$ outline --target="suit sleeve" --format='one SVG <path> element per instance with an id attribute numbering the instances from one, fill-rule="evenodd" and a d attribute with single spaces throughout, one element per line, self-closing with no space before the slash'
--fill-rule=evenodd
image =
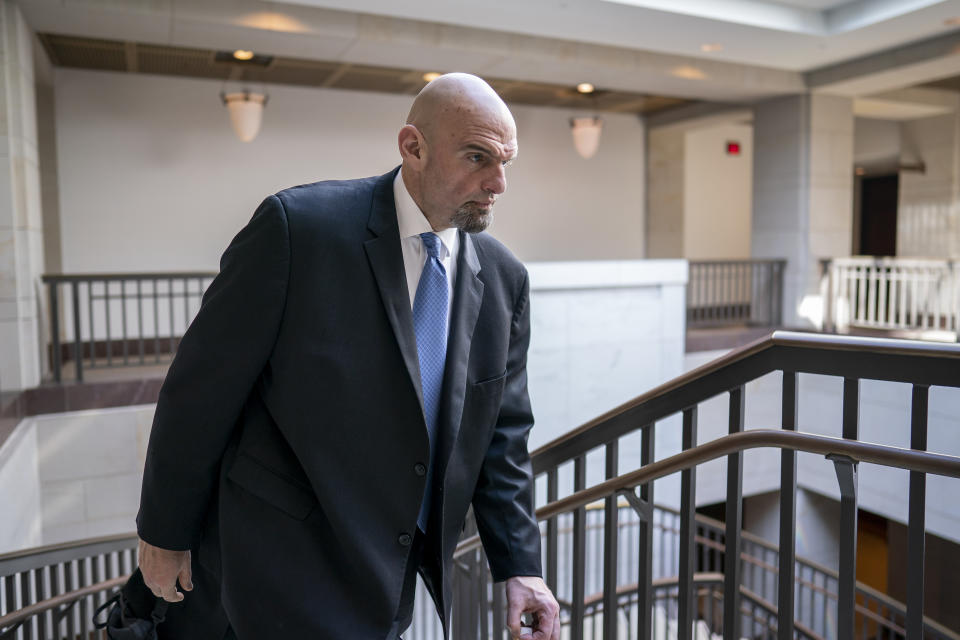
<path id="1" fill-rule="evenodd" d="M 200 310 L 182 339 L 160 392 L 148 446 L 137 525 L 140 538 L 157 547 L 178 550 L 195 548 L 219 478 L 220 461 L 242 409 L 273 349 L 285 303 L 290 261 L 290 244 L 285 210 L 277 196 L 270 196 L 261 204 L 246 227 L 239 232 L 222 256 L 220 272 L 204 294 Z"/>
<path id="2" fill-rule="evenodd" d="M 494 580 L 501 581 L 513 576 L 541 576 L 540 532 L 534 515 L 534 484 L 527 442 L 533 419 L 527 388 L 526 364 L 530 333 L 529 302 L 529 277 L 524 271 L 524 279 L 512 318 L 505 384 L 498 418 L 493 437 L 485 457 L 473 498 L 473 506 L 478 527 Z"/>

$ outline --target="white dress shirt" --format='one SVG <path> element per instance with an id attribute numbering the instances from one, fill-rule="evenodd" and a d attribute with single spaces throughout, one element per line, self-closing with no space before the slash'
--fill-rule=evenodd
<path id="1" fill-rule="evenodd" d="M 414 303 L 416 292 L 425 262 L 428 254 L 419 235 L 426 232 L 433 232 L 432 228 L 424 215 L 409 193 L 402 179 L 402 172 L 398 171 L 393 184 L 394 197 L 398 221 L 400 241 L 411 307 Z M 456 280 L 457 259 L 459 248 L 459 237 L 457 228 L 449 228 L 439 232 L 435 232 L 441 241 L 440 258 L 446 273 L 448 289 L 447 330 L 449 335 L 450 320 L 453 296 L 453 285 Z"/>

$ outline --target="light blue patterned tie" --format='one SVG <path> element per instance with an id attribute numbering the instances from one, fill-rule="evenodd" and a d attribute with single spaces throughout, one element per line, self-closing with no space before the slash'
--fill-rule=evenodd
<path id="1" fill-rule="evenodd" d="M 430 459 L 427 464 L 426 491 L 418 518 L 418 525 L 422 531 L 426 531 L 433 482 L 434 460 L 436 451 L 440 398 L 446 356 L 447 336 L 448 286 L 445 269 L 440 260 L 440 239 L 433 233 L 419 234 L 428 255 L 418 285 L 413 306 L 413 318 L 420 368 L 424 409 L 430 445 Z"/>

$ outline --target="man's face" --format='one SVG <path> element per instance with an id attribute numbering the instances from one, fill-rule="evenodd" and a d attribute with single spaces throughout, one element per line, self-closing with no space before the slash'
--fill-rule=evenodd
<path id="1" fill-rule="evenodd" d="M 517 154 L 515 125 L 509 115 L 480 112 L 463 115 L 431 129 L 430 134 L 426 139 L 428 151 L 423 173 L 422 192 L 425 213 L 435 228 L 458 227 L 471 234 L 487 229 L 492 219 L 491 209 L 495 200 L 506 188 L 505 169 Z"/>

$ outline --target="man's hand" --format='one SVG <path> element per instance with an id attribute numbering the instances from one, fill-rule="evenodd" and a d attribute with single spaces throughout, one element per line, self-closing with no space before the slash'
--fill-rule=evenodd
<path id="1" fill-rule="evenodd" d="M 526 640 L 560 640 L 560 631 L 559 606 L 551 592 L 540 577 L 511 577 L 506 582 L 507 614 L 507 626 L 513 639 Z M 528 612 L 533 616 L 532 634 L 521 634 L 521 615 Z"/>
<path id="2" fill-rule="evenodd" d="M 191 551 L 178 551 L 162 549 L 140 539 L 139 544 L 139 565 L 146 585 L 156 597 L 160 597 L 169 602 L 178 602 L 184 599 L 183 593 L 177 590 L 177 580 L 184 591 L 191 591 L 193 587 L 191 573 Z"/>

